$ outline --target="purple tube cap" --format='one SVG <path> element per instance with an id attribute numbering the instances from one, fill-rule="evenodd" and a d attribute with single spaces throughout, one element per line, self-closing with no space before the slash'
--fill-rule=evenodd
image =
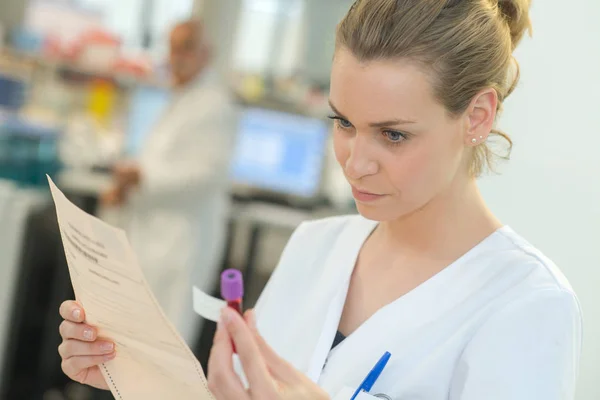
<path id="1" fill-rule="evenodd" d="M 236 269 L 226 269 L 221 275 L 221 295 L 224 300 L 229 301 L 240 299 L 243 297 L 244 289 L 242 273 Z"/>

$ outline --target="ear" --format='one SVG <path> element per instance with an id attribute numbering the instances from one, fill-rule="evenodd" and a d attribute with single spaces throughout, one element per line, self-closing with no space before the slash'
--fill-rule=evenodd
<path id="1" fill-rule="evenodd" d="M 472 146 L 478 145 L 487 139 L 492 129 L 496 116 L 498 101 L 498 96 L 495 89 L 489 88 L 481 91 L 473 98 L 467 110 L 466 116 L 468 120 L 468 127 L 465 138 L 467 145 Z"/>

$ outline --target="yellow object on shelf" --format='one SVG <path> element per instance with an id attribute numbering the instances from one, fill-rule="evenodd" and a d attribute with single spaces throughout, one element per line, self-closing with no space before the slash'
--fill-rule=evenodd
<path id="1" fill-rule="evenodd" d="M 241 93 L 243 97 L 247 100 L 252 101 L 257 101 L 264 97 L 265 91 L 264 81 L 263 78 L 257 75 L 249 75 L 251 76 L 244 77 L 242 82 Z"/>
<path id="2" fill-rule="evenodd" d="M 96 80 L 91 83 L 89 91 L 88 111 L 101 125 L 106 126 L 111 122 L 111 120 L 117 98 L 117 89 L 114 83 L 106 80 Z"/>

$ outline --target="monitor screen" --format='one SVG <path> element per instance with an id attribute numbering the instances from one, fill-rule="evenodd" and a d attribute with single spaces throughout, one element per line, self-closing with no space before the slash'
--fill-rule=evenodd
<path id="1" fill-rule="evenodd" d="M 269 191 L 304 197 L 313 197 L 319 193 L 327 137 L 329 129 L 327 122 L 319 119 L 264 109 L 251 108 L 246 110 L 241 117 L 236 148 L 232 168 L 233 182 Z"/>
<path id="2" fill-rule="evenodd" d="M 16 111 L 24 105 L 25 99 L 26 83 L 21 79 L 2 74 L 0 74 L 0 108 L 12 111 Z"/>
<path id="3" fill-rule="evenodd" d="M 128 112 L 126 141 L 125 146 L 125 151 L 129 156 L 133 156 L 137 155 L 143 142 L 156 124 L 167 106 L 170 99 L 170 94 L 169 90 L 163 88 L 148 86 L 140 86 L 133 91 L 131 95 Z"/>

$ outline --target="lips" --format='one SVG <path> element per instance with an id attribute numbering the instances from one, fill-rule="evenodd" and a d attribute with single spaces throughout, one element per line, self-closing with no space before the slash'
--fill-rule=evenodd
<path id="1" fill-rule="evenodd" d="M 372 202 L 380 199 L 384 197 L 385 195 L 378 194 L 374 193 L 361 189 L 355 188 L 357 187 L 352 186 L 352 192 L 353 196 L 357 201 L 362 202 Z"/>

